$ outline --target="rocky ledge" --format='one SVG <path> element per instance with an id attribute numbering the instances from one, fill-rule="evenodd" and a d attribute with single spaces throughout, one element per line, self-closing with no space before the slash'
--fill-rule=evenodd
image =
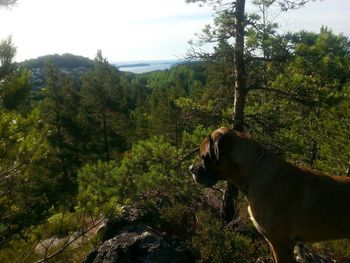
<path id="1" fill-rule="evenodd" d="M 115 237 L 104 242 L 87 256 L 84 263 L 103 263 L 110 262 L 108 263 L 121 262 L 138 262 L 161 263 L 165 262 L 170 263 L 195 262 L 189 250 L 179 241 L 174 239 L 172 240 L 166 240 L 161 233 L 154 229 L 146 226 L 138 225 L 136 226 L 129 226 L 121 230 Z"/>
<path id="2" fill-rule="evenodd" d="M 101 229 L 100 233 L 104 242 L 97 247 L 88 254 L 83 263 L 122 263 L 126 262 L 155 263 L 187 263 L 196 261 L 190 250 L 186 247 L 184 243 L 174 236 L 170 236 L 146 225 L 152 216 L 147 211 L 134 207 L 124 207 L 121 212 L 118 218 L 105 222 L 105 226 Z M 336 262 L 329 257 L 324 255 L 316 255 L 301 243 L 296 246 L 295 251 L 296 262 L 301 263 L 332 263 Z M 260 258 L 255 262 L 260 263 L 271 263 L 273 259 L 269 256 Z"/>

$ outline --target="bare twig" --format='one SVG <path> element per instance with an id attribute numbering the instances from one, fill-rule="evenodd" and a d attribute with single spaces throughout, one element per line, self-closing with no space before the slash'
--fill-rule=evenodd
<path id="1" fill-rule="evenodd" d="M 64 252 L 64 250 L 77 240 L 82 237 L 99 225 L 106 219 L 104 217 L 98 221 L 86 230 L 77 235 L 73 238 L 68 237 L 62 247 L 58 250 L 49 255 L 45 254 L 44 258 L 43 258 L 39 260 L 35 262 L 37 263 L 42 263 L 47 261 L 53 258 L 63 252 Z"/>

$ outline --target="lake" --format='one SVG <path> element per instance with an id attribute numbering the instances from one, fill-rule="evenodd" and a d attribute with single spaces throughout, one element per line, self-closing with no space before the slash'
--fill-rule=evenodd
<path id="1" fill-rule="evenodd" d="M 165 70 L 180 62 L 180 60 L 153 60 L 148 61 L 142 61 L 122 62 L 114 63 L 115 66 L 121 71 L 123 71 L 135 73 L 145 73 L 153 71 L 161 70 Z"/>

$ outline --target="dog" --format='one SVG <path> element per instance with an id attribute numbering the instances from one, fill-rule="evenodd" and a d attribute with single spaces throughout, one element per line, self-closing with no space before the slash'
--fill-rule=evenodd
<path id="1" fill-rule="evenodd" d="M 296 243 L 301 241 L 310 242 L 350 238 L 350 178 L 341 176 L 328 176 L 306 168 L 300 168 L 285 161 L 276 156 L 245 134 L 223 127 L 216 130 L 204 140 L 200 146 L 200 160 L 189 168 L 195 181 L 207 187 L 213 186 L 220 180 L 229 181 L 244 193 L 249 204 L 248 209 L 250 218 L 258 232 L 263 235 L 270 245 L 275 263 L 285 263 L 294 262 L 294 247 Z"/>

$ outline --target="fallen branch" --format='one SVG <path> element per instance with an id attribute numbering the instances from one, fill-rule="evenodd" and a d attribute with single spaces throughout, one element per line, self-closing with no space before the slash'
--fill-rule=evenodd
<path id="1" fill-rule="evenodd" d="M 72 239 L 71 240 L 71 236 L 69 236 L 61 248 L 53 253 L 49 255 L 47 255 L 48 249 L 47 250 L 45 253 L 45 254 L 44 258 L 43 258 L 35 262 L 38 263 L 42 263 L 47 261 L 53 258 L 63 252 L 64 252 L 65 249 L 80 238 L 84 236 L 89 232 L 102 223 L 105 219 L 106 218 L 103 218 L 98 221 L 98 222 L 94 224 L 89 228 L 87 230 L 83 231 Z"/>

